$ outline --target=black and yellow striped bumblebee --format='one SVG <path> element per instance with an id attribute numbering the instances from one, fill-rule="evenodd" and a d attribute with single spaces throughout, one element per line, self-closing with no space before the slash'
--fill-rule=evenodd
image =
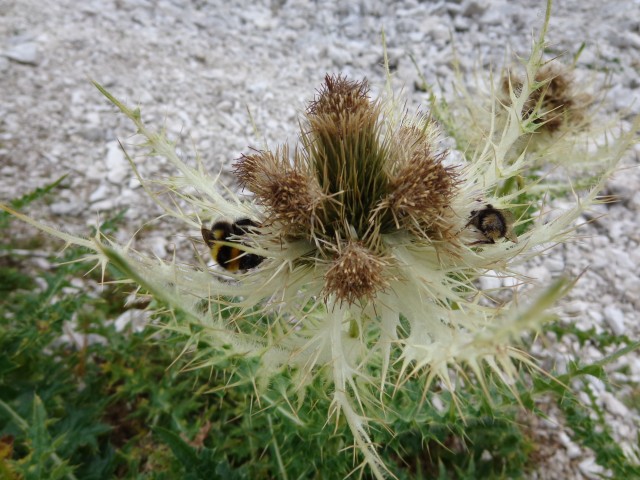
<path id="1" fill-rule="evenodd" d="M 264 259 L 264 257 L 251 253 L 247 252 L 242 248 L 247 244 L 238 239 L 246 235 L 259 226 L 256 222 L 248 218 L 244 218 L 231 222 L 224 220 L 214 222 L 210 230 L 203 226 L 201 229 L 202 236 L 206 244 L 210 249 L 212 257 L 221 267 L 230 272 L 236 272 L 245 271 L 257 267 Z M 228 243 L 234 243 L 230 246 Z M 227 244 L 220 243 L 227 242 Z"/>
<path id="2" fill-rule="evenodd" d="M 470 219 L 467 225 L 472 225 L 483 235 L 484 239 L 473 244 L 495 244 L 498 239 L 505 238 L 518 244 L 518 238 L 512 229 L 513 223 L 513 215 L 507 210 L 501 210 L 494 208 L 491 204 L 487 204 L 483 209 L 471 211 Z"/>

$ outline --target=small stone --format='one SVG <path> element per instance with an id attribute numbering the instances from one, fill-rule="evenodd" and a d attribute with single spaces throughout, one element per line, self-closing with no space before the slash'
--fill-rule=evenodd
<path id="1" fill-rule="evenodd" d="M 513 288 L 520 284 L 521 280 L 517 277 L 513 276 L 506 276 L 502 279 L 502 283 L 504 287 L 509 288 Z"/>
<path id="2" fill-rule="evenodd" d="M 629 356 L 626 359 L 631 372 L 631 377 L 637 381 L 640 381 L 640 358 L 637 358 Z"/>
<path id="3" fill-rule="evenodd" d="M 604 310 L 604 316 L 607 323 L 615 335 L 622 335 L 625 333 L 624 314 L 617 306 L 613 305 L 608 305 Z"/>
<path id="4" fill-rule="evenodd" d="M 270 83 L 265 80 L 261 80 L 257 77 L 254 82 L 248 83 L 245 87 L 248 92 L 255 94 L 262 95 L 270 87 Z"/>
<path id="5" fill-rule="evenodd" d="M 52 264 L 46 258 L 40 257 L 32 257 L 31 261 L 35 267 L 43 271 L 47 271 L 51 269 L 52 268 Z"/>
<path id="6" fill-rule="evenodd" d="M 39 62 L 38 55 L 37 44 L 33 42 L 24 42 L 10 47 L 5 53 L 6 57 L 15 62 L 28 65 L 37 65 Z"/>
<path id="7" fill-rule="evenodd" d="M 593 457 L 589 457 L 579 463 L 578 467 L 581 472 L 585 476 L 590 479 L 601 478 L 600 475 L 604 471 L 603 467 L 598 464 Z"/>
<path id="8" fill-rule="evenodd" d="M 567 456 L 570 458 L 575 458 L 579 457 L 582 453 L 580 448 L 572 441 L 568 434 L 562 431 L 558 434 L 558 438 L 567 451 Z"/>
<path id="9" fill-rule="evenodd" d="M 588 309 L 588 303 L 582 301 L 577 300 L 572 302 L 568 303 L 565 309 L 566 313 L 573 315 L 580 315 L 585 313 Z"/>
<path id="10" fill-rule="evenodd" d="M 556 258 L 550 257 L 544 260 L 544 265 L 550 272 L 557 273 L 564 271 L 565 266 L 564 262 L 562 258 Z"/>
<path id="11" fill-rule="evenodd" d="M 461 0 L 457 1 L 459 2 L 454 2 L 450 1 L 445 4 L 445 9 L 448 14 L 453 18 L 454 18 L 458 17 L 461 13 L 464 6 L 462 5 L 461 4 Z"/>
<path id="12" fill-rule="evenodd" d="M 543 266 L 537 266 L 539 267 L 534 267 L 528 270 L 526 274 L 529 278 L 533 279 L 538 285 L 547 285 L 551 279 L 551 276 L 548 269 Z"/>
<path id="13" fill-rule="evenodd" d="M 148 240 L 151 245 L 151 250 L 156 257 L 163 258 L 167 253 L 167 248 L 168 242 L 165 237 L 157 236 L 152 236 Z"/>
<path id="14" fill-rule="evenodd" d="M 604 324 L 604 317 L 602 313 L 595 308 L 591 307 L 586 311 L 591 319 L 595 322 L 595 326 L 598 333 L 601 333 L 604 329 L 599 326 Z"/>
<path id="15" fill-rule="evenodd" d="M 46 290 L 49 288 L 49 285 L 46 280 L 40 277 L 35 277 L 34 280 L 39 290 L 45 291 Z"/>
<path id="16" fill-rule="evenodd" d="M 611 89 L 607 96 L 615 107 L 617 109 L 623 111 L 627 110 L 630 102 L 634 97 L 634 92 L 628 88 L 624 87 L 622 84 L 614 84 Z"/>
<path id="17" fill-rule="evenodd" d="M 468 18 L 460 16 L 458 16 L 453 20 L 453 24 L 455 31 L 460 32 L 464 32 L 470 29 L 470 23 Z"/>
<path id="18" fill-rule="evenodd" d="M 600 394 L 600 398 L 608 411 L 613 414 L 621 418 L 628 418 L 632 415 L 628 408 L 619 400 L 615 396 L 609 392 L 605 391 Z"/>
<path id="19" fill-rule="evenodd" d="M 606 392 L 606 386 L 604 382 L 600 379 L 593 376 L 588 376 L 589 385 L 594 393 L 599 396 L 604 392 Z M 596 355 L 592 355 L 591 358 L 595 361 L 601 359 L 602 355 L 598 350 Z"/>
<path id="20" fill-rule="evenodd" d="M 441 398 L 438 394 L 434 394 L 430 399 L 431 403 L 435 409 L 437 411 L 440 413 L 444 413 L 447 409 L 447 407 Z"/>
<path id="21" fill-rule="evenodd" d="M 83 206 L 77 202 L 65 201 L 60 201 L 54 203 L 50 205 L 51 212 L 55 215 L 63 216 L 70 215 L 77 215 L 83 211 Z"/>
<path id="22" fill-rule="evenodd" d="M 86 140 L 93 142 L 97 142 L 104 139 L 105 133 L 103 129 L 98 127 L 89 127 L 83 129 L 79 131 L 80 136 Z"/>
<path id="23" fill-rule="evenodd" d="M 473 17 L 481 15 L 486 11 L 488 7 L 488 3 L 486 1 L 470 0 L 463 6 L 462 10 L 462 14 L 467 17 Z"/>
<path id="24" fill-rule="evenodd" d="M 425 25 L 422 27 L 426 30 L 426 35 L 436 41 L 444 42 L 450 39 L 450 32 L 448 28 L 444 25 L 436 18 L 429 18 L 425 20 Z"/>
<path id="25" fill-rule="evenodd" d="M 342 46 L 334 45 L 333 44 L 328 47 L 327 55 L 332 61 L 334 65 L 341 67 L 345 65 L 350 64 L 352 60 L 352 55 L 350 51 Z"/>
<path id="26" fill-rule="evenodd" d="M 92 204 L 91 206 L 91 210 L 94 211 L 99 212 L 111 210 L 115 207 L 115 203 L 113 199 L 105 199 Z"/>
<path id="27" fill-rule="evenodd" d="M 582 454 L 583 453 L 579 446 L 572 442 L 566 449 L 568 458 L 573 459 L 579 458 Z"/>
<path id="28" fill-rule="evenodd" d="M 102 184 L 104 185 L 101 185 L 90 195 L 89 200 L 92 203 L 102 200 L 106 198 L 110 195 L 110 188 L 106 185 Z"/>
<path id="29" fill-rule="evenodd" d="M 115 320 L 114 325 L 117 332 L 121 332 L 129 326 L 133 332 L 138 332 L 142 331 L 148 322 L 147 313 L 143 310 L 135 309 L 131 309 L 124 312 Z"/>
<path id="30" fill-rule="evenodd" d="M 493 5 L 489 10 L 488 8 L 480 18 L 480 22 L 484 25 L 491 26 L 502 25 L 509 20 L 509 10 L 508 5 L 503 4 L 501 5 Z"/>
<path id="31" fill-rule="evenodd" d="M 630 276 L 623 280 L 622 290 L 625 292 L 625 297 L 628 301 L 632 302 L 637 310 L 640 309 L 640 278 L 634 276 Z"/>
<path id="32" fill-rule="evenodd" d="M 501 280 L 494 271 L 491 271 L 479 278 L 480 285 L 482 290 L 484 291 L 499 290 L 502 286 L 502 282 Z"/>
<path id="33" fill-rule="evenodd" d="M 640 35 L 630 31 L 613 30 L 615 31 L 610 35 L 609 39 L 612 44 L 621 48 L 630 48 L 635 50 L 640 49 Z"/>
<path id="34" fill-rule="evenodd" d="M 121 185 L 129 173 L 129 166 L 124 154 L 122 151 L 118 142 L 113 141 L 107 144 L 107 153 L 105 161 L 107 172 L 107 179 L 112 183 L 119 185 Z"/>
<path id="35" fill-rule="evenodd" d="M 83 291 L 87 289 L 87 284 L 82 280 L 84 279 L 77 278 L 73 278 L 68 282 L 72 285 L 71 286 L 79 290 L 83 290 Z"/>
<path id="36" fill-rule="evenodd" d="M 255 15 L 252 20 L 257 29 L 268 31 L 274 29 L 277 24 L 275 20 L 271 17 L 267 15 Z"/>

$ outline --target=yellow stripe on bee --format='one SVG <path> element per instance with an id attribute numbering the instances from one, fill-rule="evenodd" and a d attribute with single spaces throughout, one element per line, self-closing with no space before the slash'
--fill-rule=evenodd
<path id="1" fill-rule="evenodd" d="M 210 250 L 212 257 L 220 266 L 229 271 L 236 272 L 240 269 L 240 258 L 244 251 L 234 246 L 227 245 L 223 242 L 215 242 Z"/>
<path id="2" fill-rule="evenodd" d="M 230 260 L 226 262 L 225 268 L 230 271 L 237 272 L 240 268 L 240 257 L 243 253 L 243 251 L 235 247 L 230 247 Z"/>

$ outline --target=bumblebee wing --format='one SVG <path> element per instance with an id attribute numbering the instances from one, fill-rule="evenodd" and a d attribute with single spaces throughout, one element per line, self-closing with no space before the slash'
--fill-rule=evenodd
<path id="1" fill-rule="evenodd" d="M 214 233 L 210 230 L 202 226 L 201 230 L 202 236 L 206 245 L 210 248 L 214 246 L 216 238 L 215 237 Z"/>
<path id="2" fill-rule="evenodd" d="M 255 228 L 259 226 L 257 222 L 249 218 L 243 218 L 236 221 L 233 225 L 234 234 L 239 235 L 252 232 L 251 231 Z"/>
<path id="3" fill-rule="evenodd" d="M 470 212 L 469 220 L 465 227 L 467 227 L 470 225 L 479 228 L 479 211 L 475 210 L 474 210 Z"/>
<path id="4" fill-rule="evenodd" d="M 513 229 L 513 225 L 515 221 L 515 218 L 512 212 L 508 210 L 502 210 L 501 212 L 503 215 L 505 220 L 506 230 L 504 237 L 514 243 L 518 243 L 518 238 Z"/>

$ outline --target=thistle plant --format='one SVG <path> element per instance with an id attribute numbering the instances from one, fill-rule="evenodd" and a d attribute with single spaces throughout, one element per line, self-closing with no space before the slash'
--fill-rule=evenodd
<path id="1" fill-rule="evenodd" d="M 506 65 L 497 80 L 492 75 L 475 74 L 473 79 L 465 78 L 460 70 L 456 68 L 453 84 L 454 96 L 445 101 L 431 92 L 431 113 L 444 126 L 445 132 L 454 139 L 457 147 L 471 163 L 490 142 L 498 144 L 507 128 L 512 128 L 518 123 L 513 117 L 514 112 L 519 112 L 521 133 L 519 139 L 511 144 L 510 150 L 504 157 L 506 163 L 517 162 L 526 156 L 517 178 L 546 175 L 559 166 L 560 170 L 553 173 L 553 179 L 547 178 L 541 188 L 532 185 L 526 190 L 538 197 L 550 192 L 567 194 L 573 188 L 585 189 L 609 174 L 611 165 L 607 158 L 619 158 L 616 148 L 627 143 L 609 142 L 610 133 L 619 128 L 620 117 L 603 115 L 602 111 L 605 104 L 604 94 L 608 88 L 607 84 L 599 85 L 593 80 L 578 79 L 575 73 L 575 64 L 580 52 L 574 56 L 573 63 L 566 63 L 562 57 L 547 58 L 539 51 L 538 63 L 532 63 L 532 57 L 518 65 Z M 510 177 L 500 186 L 503 192 L 510 189 L 514 179 Z M 548 4 L 546 23 L 548 23 L 550 8 Z M 599 93 L 589 93 L 592 89 Z"/>
<path id="2" fill-rule="evenodd" d="M 182 314 L 161 327 L 188 336 L 195 365 L 227 369 L 232 382 L 238 381 L 248 362 L 258 401 L 275 377 L 288 379 L 282 396 L 298 398 L 298 407 L 308 400 L 309 385 L 321 378 L 332 401 L 328 416 L 346 421 L 364 466 L 380 479 L 388 472 L 376 449 L 369 426 L 384 423 L 385 408 L 393 406 L 393 396 L 410 379 L 422 382 L 424 400 L 435 387 L 449 391 L 455 405 L 457 390 L 474 382 L 489 396 L 493 383 L 504 385 L 517 396 L 514 384 L 523 368 L 536 368 L 534 360 L 516 346 L 522 334 L 536 329 L 552 317 L 546 310 L 571 287 L 568 279 L 559 279 L 538 294 L 497 303 L 481 291 L 476 280 L 488 271 L 523 282 L 530 281 L 512 269 L 539 254 L 550 245 L 569 238 L 581 213 L 599 201 L 598 192 L 635 136 L 631 131 L 608 141 L 586 158 L 599 164 L 599 174 L 574 197 L 574 205 L 551 218 L 512 214 L 517 210 L 538 211 L 554 185 L 547 186 L 543 180 L 526 181 L 530 167 L 548 161 L 548 151 L 524 150 L 517 145 L 545 121 L 544 101 L 534 100 L 542 87 L 545 24 L 516 86 L 509 87 L 510 102 L 499 102 L 500 89 L 493 90 L 483 143 L 458 161 L 442 145 L 439 123 L 428 113 L 408 114 L 389 90 L 379 98 L 371 98 L 367 81 L 329 74 L 302 116 L 297 145 L 250 151 L 234 162 L 234 174 L 251 196 L 235 195 L 199 163 L 192 167 L 180 159 L 166 134 L 148 129 L 138 110 L 129 108 L 96 83 L 96 87 L 134 123 L 147 155 L 165 158 L 180 174 L 168 179 L 138 178 L 165 214 L 179 220 L 198 243 L 192 264 L 161 260 L 119 245 L 99 233 L 89 240 L 69 235 L 2 206 L 18 217 L 71 244 L 81 245 L 92 251 L 84 260 L 115 266 L 141 293 L 153 295 L 165 307 Z M 213 264 L 198 232 L 219 220 L 251 219 L 252 229 L 215 241 L 261 259 L 254 267 L 233 274 Z M 554 146 L 582 161 L 571 143 Z M 478 212 L 490 212 L 497 217 L 480 222 Z M 455 128 L 455 118 L 448 118 L 447 129 Z"/>
<path id="3" fill-rule="evenodd" d="M 563 126 L 568 125 L 570 129 L 579 130 L 578 126 L 586 120 L 585 115 L 587 109 L 593 100 L 583 89 L 575 88 L 578 84 L 570 67 L 562 64 L 559 60 L 554 59 L 549 61 L 537 71 L 534 80 L 539 86 L 528 99 L 525 105 L 525 115 L 531 115 L 536 108 L 538 112 L 535 117 L 535 122 L 539 125 L 538 132 L 545 131 L 552 134 L 560 130 Z M 505 101 L 510 103 L 510 94 L 514 89 L 517 93 L 522 87 L 522 80 L 510 74 L 506 74 L 502 81 L 502 89 Z"/>

